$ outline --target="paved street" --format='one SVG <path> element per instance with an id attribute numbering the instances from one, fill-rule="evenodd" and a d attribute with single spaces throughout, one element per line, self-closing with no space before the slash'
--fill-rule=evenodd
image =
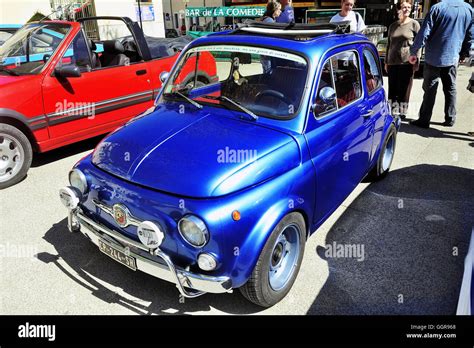
<path id="1" fill-rule="evenodd" d="M 264 310 L 249 303 L 237 291 L 227 295 L 208 295 L 182 303 L 174 285 L 125 268 L 103 254 L 81 235 L 68 233 L 66 225 L 66 210 L 59 201 L 58 189 L 67 184 L 68 170 L 96 145 L 96 139 L 37 156 L 27 178 L 17 185 L 0 192 L 0 246 L 4 246 L 0 260 L 0 314 L 7 314 L 318 314 L 455 314 L 463 270 L 464 260 L 474 220 L 474 138 L 467 136 L 466 131 L 474 131 L 474 95 L 465 90 L 472 69 L 461 66 L 458 79 L 458 123 L 452 128 L 443 127 L 443 99 L 440 87 L 431 129 L 426 130 L 403 124 L 397 140 L 396 154 L 390 175 L 384 180 L 374 184 L 362 183 L 337 211 L 308 241 L 301 270 L 293 289 L 283 301 L 272 308 Z M 324 247 L 334 244 L 356 244 L 364 247 L 364 259 L 328 257 Z M 409 117 L 415 118 L 422 97 L 421 80 L 417 79 L 414 86 Z"/>

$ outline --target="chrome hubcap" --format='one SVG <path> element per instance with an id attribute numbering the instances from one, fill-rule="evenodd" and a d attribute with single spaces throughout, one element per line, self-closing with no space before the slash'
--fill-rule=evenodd
<path id="1" fill-rule="evenodd" d="M 390 167 L 393 158 L 394 152 L 394 147 L 395 143 L 393 135 L 391 135 L 388 141 L 383 155 L 382 166 L 382 170 L 383 172 L 387 171 Z"/>
<path id="2" fill-rule="evenodd" d="M 290 225 L 283 229 L 283 230 L 277 239 L 270 256 L 269 282 L 271 287 L 274 291 L 278 291 L 285 287 L 292 276 L 296 267 L 299 258 L 300 248 L 299 228 L 295 225 Z"/>
<path id="3" fill-rule="evenodd" d="M 23 164 L 24 158 L 24 150 L 19 142 L 14 138 L 9 135 L 0 132 L 0 182 L 4 182 L 15 176 L 20 170 Z"/>

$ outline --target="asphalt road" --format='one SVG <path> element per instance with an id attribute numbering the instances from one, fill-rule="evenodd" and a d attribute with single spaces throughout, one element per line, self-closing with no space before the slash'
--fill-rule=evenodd
<path id="1" fill-rule="evenodd" d="M 37 156 L 27 178 L 17 185 L 0 192 L 0 314 L 307 314 L 455 314 L 462 277 L 464 259 L 474 222 L 474 139 L 465 133 L 474 130 L 474 96 L 465 89 L 471 70 L 461 66 L 458 79 L 458 121 L 452 129 L 438 125 L 443 121 L 443 97 L 440 89 L 431 129 L 425 130 L 403 124 L 398 137 L 396 153 L 391 174 L 384 180 L 374 184 L 362 183 L 335 213 L 307 242 L 303 265 L 293 289 L 282 302 L 265 311 L 249 303 L 236 290 L 233 294 L 209 295 L 182 302 L 174 285 L 128 269 L 110 259 L 80 235 L 68 233 L 66 225 L 66 211 L 58 200 L 58 189 L 67 184 L 67 174 L 70 168 L 93 148 L 99 139 L 95 139 Z M 364 248 L 363 257 L 339 258 L 328 254 L 326 245 L 356 245 Z M 409 117 L 415 117 L 422 97 L 421 80 L 415 80 Z"/>

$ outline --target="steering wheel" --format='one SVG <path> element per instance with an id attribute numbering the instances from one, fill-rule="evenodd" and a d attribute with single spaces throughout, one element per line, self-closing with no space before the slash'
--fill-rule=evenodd
<path id="1" fill-rule="evenodd" d="M 279 100 L 288 105 L 290 105 L 293 103 L 290 99 L 283 95 L 283 93 L 277 91 L 272 89 L 267 89 L 257 93 L 255 100 L 255 104 L 256 103 L 260 102 L 261 99 L 265 97 L 271 97 Z"/>

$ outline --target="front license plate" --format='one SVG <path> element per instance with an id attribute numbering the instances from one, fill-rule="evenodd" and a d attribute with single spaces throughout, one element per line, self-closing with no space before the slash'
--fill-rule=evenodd
<path id="1" fill-rule="evenodd" d="M 126 255 L 122 252 L 105 243 L 101 240 L 99 238 L 99 247 L 100 251 L 101 251 L 113 259 L 122 264 L 133 270 L 136 270 L 136 262 L 135 258 Z"/>

